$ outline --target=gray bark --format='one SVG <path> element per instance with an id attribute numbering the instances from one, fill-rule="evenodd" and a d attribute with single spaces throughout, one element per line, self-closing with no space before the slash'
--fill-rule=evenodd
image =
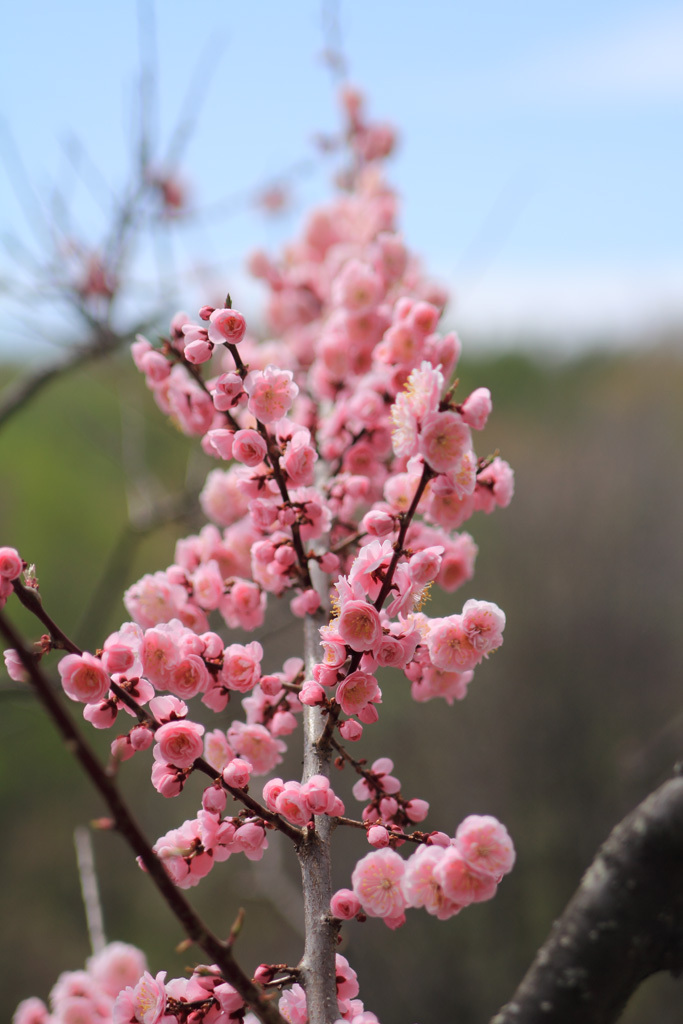
<path id="1" fill-rule="evenodd" d="M 650 975 L 665 970 L 678 974 L 683 968 L 683 778 L 676 777 L 663 784 L 617 825 L 599 851 L 562 916 L 558 920 L 511 1001 L 493 1019 L 491 1024 L 608 1024 L 617 1020 L 634 990 Z"/>
<path id="2" fill-rule="evenodd" d="M 336 985 L 335 952 L 337 931 L 330 917 L 330 899 L 332 895 L 331 864 L 331 842 L 332 826 L 329 816 L 323 815 L 315 817 L 315 830 L 308 830 L 297 850 L 301 868 L 304 903 L 305 935 L 304 953 L 299 966 L 307 997 L 309 1024 L 330 1024 L 339 1018 Z M 317 774 L 329 777 L 332 751 L 328 744 L 322 748 L 319 742 L 326 723 L 326 717 L 319 708 L 303 706 L 303 738 L 304 746 L 302 783 Z M 311 562 L 311 578 L 323 602 L 322 610 L 314 616 L 306 616 L 304 623 L 305 665 L 306 679 L 311 677 L 313 667 L 321 658 L 319 627 L 328 621 L 328 578 Z"/>

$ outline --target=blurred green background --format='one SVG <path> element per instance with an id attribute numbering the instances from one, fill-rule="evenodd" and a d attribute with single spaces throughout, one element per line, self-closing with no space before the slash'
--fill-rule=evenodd
<path id="1" fill-rule="evenodd" d="M 345 926 L 342 951 L 359 974 L 362 999 L 386 1024 L 484 1023 L 510 995 L 601 842 L 619 819 L 670 773 L 682 750 L 681 647 L 683 489 L 680 470 L 683 423 L 681 338 L 627 355 L 591 355 L 562 363 L 509 355 L 468 358 L 461 366 L 462 393 L 483 384 L 494 392 L 494 412 L 477 451 L 499 450 L 516 471 L 516 495 L 509 509 L 475 517 L 468 526 L 480 548 L 475 579 L 455 595 L 432 601 L 432 614 L 458 609 L 468 596 L 496 601 L 508 614 L 504 647 L 478 669 L 466 700 L 450 708 L 439 702 L 415 705 L 401 676 L 384 678 L 380 723 L 359 744 L 360 756 L 392 756 L 405 793 L 431 800 L 428 826 L 451 832 L 467 813 L 494 813 L 508 825 L 517 846 L 519 862 L 492 902 L 470 908 L 445 924 L 412 910 L 405 928 L 390 933 L 379 920 Z M 139 511 L 150 497 L 178 494 L 188 480 L 200 480 L 210 463 L 164 421 L 126 357 L 121 357 L 58 380 L 0 430 L 0 543 L 14 545 L 36 565 L 45 606 L 76 641 L 92 649 L 126 617 L 119 595 L 130 582 L 171 562 L 174 539 L 202 525 L 196 515 L 141 536 L 127 529 L 127 498 Z M 29 693 L 0 675 L 0 804 L 3 826 L 0 848 L 0 1013 L 7 1020 L 21 997 L 46 995 L 61 970 L 80 968 L 89 952 L 73 844 L 73 828 L 105 812 Z M 234 857 L 189 894 L 214 927 L 224 935 L 241 905 L 247 910 L 237 955 L 248 969 L 263 961 L 296 963 L 301 951 L 298 871 L 294 855 L 276 836 L 261 865 Z M 96 833 L 94 845 L 108 937 L 134 942 L 147 951 L 153 971 L 182 972 L 194 953 L 174 954 L 182 934 L 116 834 Z M 165 802 L 148 784 L 149 756 L 144 753 L 121 769 L 122 785 L 152 839 L 196 812 L 201 786 L 190 784 L 179 799 Z M 680 985 L 660 977 L 644 985 L 623 1018 L 630 1024 L 680 1022 Z M 300 623 L 292 627 L 285 607 L 274 603 L 262 638 L 270 670 L 299 650 Z M 356 833 L 339 835 L 334 883 L 347 886 L 352 862 L 368 850 Z M 33 638 L 40 633 L 11 603 L 12 618 Z M 300 760 L 295 739 L 284 771 L 296 777 Z M 113 734 L 87 732 L 104 757 Z M 354 812 L 350 776 L 334 784 Z M 19 371 L 7 366 L 0 371 L 0 386 Z"/>

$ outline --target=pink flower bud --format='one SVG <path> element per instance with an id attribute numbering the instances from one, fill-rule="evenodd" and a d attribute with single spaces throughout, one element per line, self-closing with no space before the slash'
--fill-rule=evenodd
<path id="1" fill-rule="evenodd" d="M 213 344 L 208 341 L 198 339 L 190 342 L 185 346 L 184 353 L 186 359 L 191 363 L 195 365 L 203 364 L 211 358 L 213 351 Z"/>
<path id="2" fill-rule="evenodd" d="M 308 589 L 291 600 L 290 607 L 294 615 L 298 617 L 303 617 L 308 614 L 314 614 L 320 606 L 320 598 L 316 591 L 312 589 Z"/>
<path id="3" fill-rule="evenodd" d="M 236 310 L 225 308 L 213 310 L 209 317 L 209 339 L 217 344 L 223 343 L 238 344 L 242 339 L 246 331 L 246 322 L 244 316 Z"/>
<path id="4" fill-rule="evenodd" d="M 314 680 L 306 680 L 302 685 L 299 695 L 300 702 L 308 706 L 313 706 L 322 704 L 325 700 L 325 693 L 323 688 L 319 683 Z"/>
<path id="5" fill-rule="evenodd" d="M 63 658 L 58 665 L 63 687 L 68 696 L 73 700 L 85 703 L 95 703 L 101 701 L 108 692 L 110 684 L 110 678 L 99 660 L 85 651 L 82 655 L 70 654 Z"/>
<path id="6" fill-rule="evenodd" d="M 204 791 L 202 798 L 202 806 L 204 810 L 212 814 L 221 814 L 225 809 L 227 802 L 227 794 L 224 789 L 215 785 L 207 787 Z"/>
<path id="7" fill-rule="evenodd" d="M 385 536 L 394 531 L 395 525 L 394 517 L 385 512 L 376 510 L 372 510 L 364 516 L 361 524 L 363 529 L 372 536 L 381 537 Z"/>
<path id="8" fill-rule="evenodd" d="M 349 920 L 355 917 L 361 910 L 361 905 L 360 901 L 353 891 L 348 889 L 341 889 L 333 894 L 330 903 L 330 909 L 333 916 L 341 920 Z"/>
<path id="9" fill-rule="evenodd" d="M 263 788 L 263 798 L 269 810 L 275 813 L 277 799 L 284 789 L 284 784 L 282 778 L 275 778 L 268 781 Z"/>
<path id="10" fill-rule="evenodd" d="M 335 573 L 339 570 L 340 564 L 340 557 L 332 552 L 327 552 L 319 558 L 319 564 L 322 571 L 329 574 Z"/>
<path id="11" fill-rule="evenodd" d="M 406 804 L 405 809 L 407 816 L 410 821 L 415 823 L 423 821 L 427 816 L 429 809 L 429 803 L 421 799 L 412 799 Z"/>
<path id="12" fill-rule="evenodd" d="M 360 740 L 363 732 L 363 727 L 360 723 L 353 719 L 346 719 L 339 727 L 339 732 L 346 741 L 353 742 Z"/>
<path id="13" fill-rule="evenodd" d="M 377 848 L 383 848 L 388 846 L 390 842 L 390 832 L 383 826 L 377 826 L 373 826 L 368 830 L 367 835 L 368 842 L 373 846 Z"/>
<path id="14" fill-rule="evenodd" d="M 237 430 L 233 436 L 232 455 L 236 460 L 251 468 L 260 465 L 267 453 L 267 444 L 261 435 L 254 429 Z"/>
<path id="15" fill-rule="evenodd" d="M 23 560 L 16 549 L 6 546 L 0 548 L 0 576 L 6 579 L 11 580 L 18 578 L 23 570 L 24 564 Z"/>
<path id="16" fill-rule="evenodd" d="M 259 684 L 262 692 L 268 696 L 274 696 L 278 694 L 282 688 L 282 682 L 278 675 L 265 675 L 260 677 Z"/>
<path id="17" fill-rule="evenodd" d="M 132 728 L 129 735 L 131 745 L 135 751 L 148 749 L 152 744 L 154 740 L 154 734 L 151 729 L 146 726 L 141 724 Z"/>
<path id="18" fill-rule="evenodd" d="M 491 394 L 488 388 L 481 388 L 475 389 L 461 405 L 460 410 L 464 422 L 473 429 L 480 430 L 484 428 L 492 408 Z"/>
<path id="19" fill-rule="evenodd" d="M 205 436 L 211 448 L 224 460 L 230 460 L 233 456 L 233 440 L 236 432 L 223 428 L 209 430 Z"/>
<path id="20" fill-rule="evenodd" d="M 180 769 L 191 767 L 196 758 L 203 756 L 203 743 L 201 738 L 204 732 L 204 726 L 191 721 L 182 720 L 169 722 L 157 729 L 155 736 L 157 743 L 154 749 L 155 757 L 163 762 Z"/>
<path id="21" fill-rule="evenodd" d="M 251 769 L 251 765 L 246 761 L 240 758 L 233 758 L 223 770 L 222 777 L 227 784 L 235 788 L 242 789 L 249 784 Z"/>
<path id="22" fill-rule="evenodd" d="M 207 321 L 210 319 L 211 314 L 215 311 L 214 308 L 208 305 L 203 305 L 199 311 L 199 316 L 202 320 Z"/>

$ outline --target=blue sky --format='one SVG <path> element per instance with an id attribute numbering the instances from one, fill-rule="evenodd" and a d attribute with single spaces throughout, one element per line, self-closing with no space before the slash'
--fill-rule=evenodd
<path id="1" fill-rule="evenodd" d="M 482 0 L 476 4 L 443 0 L 338 0 L 339 25 L 352 80 L 368 93 L 371 114 L 398 125 L 402 145 L 388 172 L 403 198 L 403 233 L 433 272 L 455 290 L 454 321 L 463 333 L 518 337 L 521 332 L 556 333 L 571 347 L 605 332 L 625 340 L 683 319 L 683 6 L 662 0 L 574 0 L 570 2 Z M 155 4 L 156 31 L 145 34 L 144 52 L 156 54 L 159 101 L 154 121 L 159 137 L 168 139 L 198 65 L 209 83 L 182 166 L 199 209 L 240 194 L 311 153 L 310 137 L 337 126 L 334 84 L 319 55 L 325 44 L 321 0 L 231 2 L 226 0 L 164 0 Z M 140 39 L 137 4 L 131 0 L 96 5 L 66 0 L 58 5 L 26 0 L 5 12 L 2 48 L 2 113 L 34 189 L 42 196 L 71 179 L 64 140 L 77 136 L 104 179 L 113 185 L 125 179 L 132 128 L 139 106 Z M 277 225 L 266 224 L 249 211 L 203 221 L 179 243 L 178 260 L 207 264 L 239 286 L 243 256 L 256 245 L 275 245 L 294 231 L 306 206 L 327 194 L 323 170 L 297 184 L 295 209 Z M 0 227 L 31 243 L 31 233 L 3 170 Z M 81 233 L 95 241 L 102 219 L 87 188 L 75 185 L 73 206 Z"/>

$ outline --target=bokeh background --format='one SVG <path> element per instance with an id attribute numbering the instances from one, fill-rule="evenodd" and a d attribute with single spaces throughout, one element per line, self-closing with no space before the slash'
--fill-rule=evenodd
<path id="1" fill-rule="evenodd" d="M 463 338 L 462 387 L 490 386 L 495 411 L 479 448 L 500 449 L 516 470 L 517 494 L 509 509 L 470 523 L 480 550 L 475 580 L 456 596 L 494 599 L 508 614 L 505 645 L 477 674 L 465 702 L 414 706 L 401 683 L 385 680 L 381 741 L 369 736 L 362 754 L 392 756 L 406 792 L 431 799 L 430 824 L 450 830 L 468 812 L 494 813 L 507 823 L 518 847 L 518 864 L 494 900 L 443 924 L 415 911 L 396 934 L 377 921 L 346 927 L 343 951 L 358 971 L 365 1003 L 386 1023 L 484 1022 L 508 997 L 610 828 L 673 769 L 683 741 L 681 623 L 683 379 L 682 22 L 679 5 L 641 2 L 556 4 L 320 3 L 242 5 L 216 2 L 49 6 L 29 0 L 7 14 L 4 53 L 2 320 L 0 386 L 51 360 L 77 342 L 82 324 L 49 282 L 55 234 L 71 234 L 95 250 L 134 166 L 142 109 L 158 159 L 176 159 L 189 196 L 186 218 L 141 235 L 130 259 L 132 286 L 116 315 L 123 326 L 140 310 L 198 306 L 208 289 L 232 290 L 258 319 L 260 294 L 244 272 L 244 256 L 257 245 L 274 249 L 294 232 L 308 206 L 327 197 L 334 159 L 322 157 L 310 138 L 337 130 L 337 77 L 320 59 L 326 48 L 342 52 L 350 78 L 368 93 L 371 114 L 396 124 L 403 143 L 388 172 L 404 200 L 404 237 L 455 295 L 446 317 Z M 128 583 L 171 562 L 174 540 L 201 524 L 195 513 L 155 530 L 131 529 L 128 511 L 195 486 L 209 465 L 159 415 L 124 352 L 56 379 L 0 428 L 0 537 L 37 564 L 45 605 L 84 647 L 97 645 L 125 616 L 119 596 Z M 103 811 L 32 699 L 0 675 L 0 865 L 0 1007 L 5 1020 L 27 994 L 46 995 L 60 971 L 80 966 L 89 952 L 73 846 L 73 829 Z M 274 843 L 262 865 L 228 862 L 192 894 L 215 927 L 226 929 L 241 904 L 248 911 L 239 949 L 245 965 L 299 958 L 298 872 L 288 850 Z M 181 936 L 117 837 L 104 833 L 93 837 L 107 934 L 145 947 L 154 971 L 181 972 L 193 955 L 172 953 Z M 147 766 L 126 764 L 123 784 L 153 837 L 195 812 L 193 793 L 166 803 L 146 783 Z M 630 1024 L 680 1022 L 681 985 L 660 977 L 644 985 L 623 1018 Z M 275 607 L 262 636 L 272 669 L 300 645 L 284 608 Z M 359 852 L 353 836 L 343 836 L 335 869 L 340 887 Z M 278 217 L 265 217 L 259 198 L 275 184 L 287 199 Z M 296 752 L 286 770 L 298 773 Z"/>

